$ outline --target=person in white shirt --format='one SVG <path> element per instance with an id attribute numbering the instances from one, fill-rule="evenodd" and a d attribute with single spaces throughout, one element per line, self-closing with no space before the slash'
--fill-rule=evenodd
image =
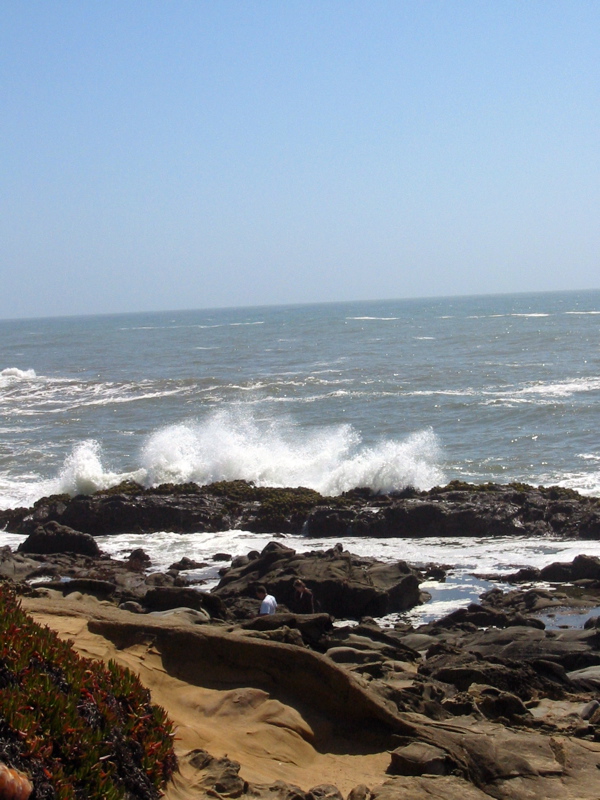
<path id="1" fill-rule="evenodd" d="M 259 615 L 260 616 L 275 614 L 277 607 L 277 603 L 275 597 L 267 593 L 266 589 L 263 585 L 259 585 L 256 589 L 257 598 L 261 601 Z"/>

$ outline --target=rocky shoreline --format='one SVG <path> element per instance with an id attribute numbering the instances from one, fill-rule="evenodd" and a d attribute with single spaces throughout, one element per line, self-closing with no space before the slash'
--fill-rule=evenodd
<path id="1" fill-rule="evenodd" d="M 379 781 L 328 780 L 304 786 L 283 778 L 264 784 L 244 777 L 252 762 L 244 748 L 212 753 L 208 734 L 197 746 L 179 754 L 186 785 L 166 797 L 246 797 L 285 800 L 415 800 L 423 798 L 474 800 L 539 800 L 560 795 L 568 800 L 593 800 L 600 796 L 600 559 L 582 554 L 571 562 L 502 576 L 516 588 L 485 592 L 480 601 L 418 628 L 402 622 L 384 628 L 374 619 L 428 600 L 420 585 L 431 576 L 443 581 L 446 568 L 437 564 L 418 569 L 401 560 L 391 564 L 350 554 L 337 544 L 325 551 L 298 552 L 277 541 L 233 559 L 221 553 L 220 584 L 208 593 L 186 575 L 199 565 L 186 558 L 162 572 L 153 572 L 143 549 L 120 561 L 100 552 L 94 535 L 120 532 L 126 520 L 135 518 L 140 530 L 150 531 L 169 518 L 185 530 L 204 508 L 206 525 L 254 520 L 258 529 L 277 518 L 307 534 L 330 535 L 408 535 L 493 535 L 562 533 L 572 538 L 598 538 L 600 514 L 599 501 L 564 490 L 454 484 L 430 492 L 381 497 L 359 490 L 327 503 L 307 490 L 285 490 L 256 500 L 254 486 L 236 484 L 175 492 L 131 489 L 84 498 L 49 498 L 4 520 L 10 530 L 28 534 L 17 550 L 0 548 L 0 578 L 13 582 L 28 608 L 51 619 L 85 612 L 89 631 L 110 641 L 119 652 L 137 652 L 144 641 L 160 659 L 162 671 L 182 682 L 240 696 L 268 698 L 292 710 L 295 722 L 267 721 L 276 738 L 290 736 L 296 747 L 322 753 L 365 751 L 384 758 Z M 586 609 L 589 618 L 583 628 L 551 627 L 550 618 L 559 609 Z M 317 606 L 313 614 L 294 613 L 292 586 L 300 577 L 312 592 Z M 256 585 L 263 582 L 281 603 L 275 616 L 257 617 Z M 279 759 L 272 773 L 287 775 Z"/>
<path id="2" fill-rule="evenodd" d="M 600 499 L 583 496 L 572 490 L 558 487 L 535 487 L 524 484 L 491 484 L 474 485 L 454 481 L 446 486 L 424 491 L 410 489 L 386 495 L 375 493 L 367 489 L 357 489 L 335 497 L 325 497 L 310 489 L 257 487 L 243 480 L 199 486 L 195 484 L 165 485 L 147 489 L 130 482 L 90 495 L 58 495 L 40 499 L 31 507 L 0 511 L 0 526 L 11 532 L 31 534 L 37 526 L 53 521 L 93 536 L 132 532 L 213 532 L 238 529 L 259 533 L 301 533 L 309 537 L 340 537 L 349 536 L 382 537 L 472 536 L 559 535 L 572 538 L 600 539 Z"/>

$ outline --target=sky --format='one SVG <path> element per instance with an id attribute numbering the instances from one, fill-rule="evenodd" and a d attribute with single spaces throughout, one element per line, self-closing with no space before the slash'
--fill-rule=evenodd
<path id="1" fill-rule="evenodd" d="M 596 288 L 600 288 L 600 2 L 588 0 L 128 0 L 2 0 L 0 18 L 0 318 Z"/>

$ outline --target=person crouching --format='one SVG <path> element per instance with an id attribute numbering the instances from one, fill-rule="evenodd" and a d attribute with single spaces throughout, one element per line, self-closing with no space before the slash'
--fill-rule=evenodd
<path id="1" fill-rule="evenodd" d="M 260 585 L 256 587 L 256 595 L 260 602 L 259 616 L 275 614 L 277 607 L 277 602 L 274 596 L 268 594 L 264 585 Z"/>

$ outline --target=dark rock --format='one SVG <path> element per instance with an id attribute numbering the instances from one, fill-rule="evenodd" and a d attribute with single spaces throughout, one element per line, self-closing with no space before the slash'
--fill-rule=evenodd
<path id="1" fill-rule="evenodd" d="M 188 762 L 203 773 L 199 785 L 206 791 L 216 793 L 220 796 L 226 796 L 232 798 L 238 798 L 248 790 L 248 784 L 239 776 L 240 764 L 225 757 L 220 759 L 213 757 L 205 751 L 197 750 L 188 755 Z"/>
<path id="2" fill-rule="evenodd" d="M 504 628 L 516 626 L 534 627 L 540 629 L 546 629 L 543 621 L 537 618 L 517 613 L 510 613 L 494 606 L 493 604 L 481 605 L 472 603 L 468 607 L 458 609 L 432 624 L 431 628 L 435 630 L 459 628 L 465 630 L 472 630 L 476 628 L 489 627 Z"/>
<path id="3" fill-rule="evenodd" d="M 554 562 L 540 570 L 540 578 L 545 581 L 552 582 L 566 582 L 572 579 L 571 565 L 566 563 Z"/>
<path id="4" fill-rule="evenodd" d="M 206 531 L 211 532 L 241 528 L 256 532 L 305 533 L 310 536 L 344 537 L 349 535 L 374 537 L 477 536 L 526 535 L 540 537 L 550 534 L 586 539 L 600 539 L 600 505 L 595 498 L 588 498 L 566 489 L 494 484 L 473 485 L 456 482 L 424 492 L 410 491 L 386 495 L 356 490 L 339 497 L 324 497 L 310 489 L 257 487 L 243 481 L 231 481 L 201 487 L 194 484 L 166 485 L 146 489 L 130 482 L 93 495 L 70 498 L 65 495 L 42 498 L 32 509 L 2 512 L 1 518 L 11 531 L 28 534 L 51 520 L 92 535 L 114 534 L 130 531 Z"/>
<path id="5" fill-rule="evenodd" d="M 137 548 L 132 551 L 127 559 L 130 569 L 135 571 L 142 572 L 151 566 L 151 560 L 149 555 L 141 548 Z"/>
<path id="6" fill-rule="evenodd" d="M 355 648 L 344 646 L 337 646 L 327 650 L 327 656 L 332 659 L 335 663 L 344 664 L 359 664 L 363 665 L 377 662 L 381 663 L 386 660 L 385 656 L 377 652 L 360 650 Z"/>
<path id="7" fill-rule="evenodd" d="M 258 557 L 235 569 L 229 569 L 213 592 L 232 608 L 234 599 L 241 597 L 254 597 L 256 584 L 265 584 L 269 592 L 275 596 L 278 602 L 288 606 L 293 603 L 294 595 L 293 583 L 296 578 L 301 578 L 313 594 L 317 608 L 336 617 L 359 619 L 364 616 L 382 616 L 391 612 L 405 610 L 421 602 L 421 594 L 419 590 L 420 572 L 412 569 L 404 562 L 385 564 L 369 558 L 361 558 L 335 548 L 325 552 L 317 551 L 300 554 L 278 542 L 270 542 Z"/>
<path id="8" fill-rule="evenodd" d="M 141 600 L 142 605 L 148 610 L 155 611 L 163 611 L 183 607 L 187 607 L 196 610 L 205 610 L 210 614 L 211 618 L 226 619 L 227 615 L 226 607 L 220 599 L 212 594 L 198 591 L 192 588 L 162 587 L 149 590 Z"/>
<path id="9" fill-rule="evenodd" d="M 453 697 L 443 700 L 442 703 L 443 709 L 455 716 L 465 716 L 473 714 L 477 712 L 477 707 L 473 698 L 467 693 L 459 693 Z"/>
<path id="10" fill-rule="evenodd" d="M 496 720 L 500 718 L 512 721 L 516 718 L 531 717 L 531 713 L 526 707 L 520 698 L 511 693 L 487 689 L 481 692 L 477 700 L 477 708 L 489 719 Z"/>
<path id="11" fill-rule="evenodd" d="M 242 624 L 242 629 L 261 631 L 272 631 L 282 627 L 294 628 L 299 631 L 304 642 L 314 648 L 318 648 L 324 636 L 333 629 L 332 619 L 328 614 L 298 615 L 287 613 L 276 613 L 276 614 L 256 617 Z"/>
<path id="12" fill-rule="evenodd" d="M 231 554 L 223 553 L 217 553 L 212 556 L 213 561 L 230 561 L 233 559 L 232 558 Z"/>
<path id="13" fill-rule="evenodd" d="M 174 584 L 174 576 L 164 573 L 156 572 L 152 573 L 145 578 L 145 582 L 147 586 L 166 587 L 172 587 Z"/>
<path id="14" fill-rule="evenodd" d="M 267 797 L 271 800 L 306 800 L 306 794 L 298 787 L 292 784 L 288 784 L 282 781 L 277 781 L 267 787 Z M 257 790 L 261 787 L 253 787 L 253 794 L 258 794 Z"/>
<path id="15" fill-rule="evenodd" d="M 527 583 L 541 580 L 540 569 L 533 567 L 527 567 L 521 569 L 514 573 L 505 574 L 501 576 L 501 580 L 510 583 Z M 488 576 L 493 579 L 497 579 L 498 575 Z"/>
<path id="16" fill-rule="evenodd" d="M 17 551 L 23 553 L 38 553 L 42 554 L 61 553 L 73 553 L 90 556 L 100 556 L 100 550 L 95 540 L 90 535 L 59 524 L 55 522 L 48 522 L 43 526 L 39 525 L 24 541 L 19 544 Z"/>
<path id="17" fill-rule="evenodd" d="M 418 776 L 426 774 L 437 775 L 446 775 L 450 773 L 454 765 L 447 752 L 440 748 L 421 742 L 415 742 L 406 746 L 398 748 L 390 753 L 391 759 L 387 772 L 391 774 L 411 776 Z"/>
<path id="18" fill-rule="evenodd" d="M 600 579 L 600 558 L 586 555 L 577 555 L 574 559 L 571 565 L 571 574 L 573 580 L 590 579 L 595 581 Z"/>
<path id="19" fill-rule="evenodd" d="M 206 562 L 198 562 L 194 560 L 187 557 L 183 557 L 180 561 L 176 562 L 170 566 L 170 570 L 174 569 L 180 571 L 190 570 L 194 569 L 198 569 L 209 566 Z"/>

